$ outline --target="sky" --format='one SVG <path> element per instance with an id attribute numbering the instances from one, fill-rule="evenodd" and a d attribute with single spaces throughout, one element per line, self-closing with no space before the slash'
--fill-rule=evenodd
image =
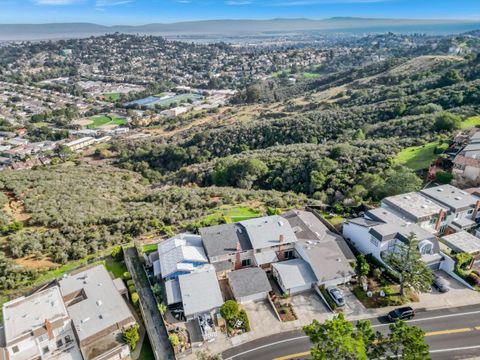
<path id="1" fill-rule="evenodd" d="M 340 16 L 386 18 L 431 19 L 459 19 L 480 20 L 480 0 L 0 0 L 0 23 L 38 23 L 61 22 L 89 22 L 107 25 L 122 25 L 127 24 L 136 25 L 157 22 L 169 23 L 179 21 L 221 19 L 252 19 L 297 18 L 319 19 Z"/>

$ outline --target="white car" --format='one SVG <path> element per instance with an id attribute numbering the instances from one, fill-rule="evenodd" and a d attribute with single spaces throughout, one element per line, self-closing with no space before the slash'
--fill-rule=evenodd
<path id="1" fill-rule="evenodd" d="M 343 295 L 343 294 L 339 288 L 335 286 L 332 286 L 327 288 L 327 291 L 330 296 L 333 300 L 338 306 L 343 306 L 345 305 L 345 301 Z"/>

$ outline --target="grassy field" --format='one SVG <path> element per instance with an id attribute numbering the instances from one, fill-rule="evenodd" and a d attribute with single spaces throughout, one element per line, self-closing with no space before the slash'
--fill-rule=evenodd
<path id="1" fill-rule="evenodd" d="M 253 208 L 243 207 L 236 207 L 238 208 L 233 208 L 223 212 L 222 211 L 222 215 L 225 219 L 227 223 L 241 221 L 261 216 L 263 214 L 257 210 L 251 209 Z"/>
<path id="2" fill-rule="evenodd" d="M 320 75 L 316 73 L 308 72 L 304 72 L 303 75 L 304 78 L 311 79 L 319 77 Z"/>
<path id="3" fill-rule="evenodd" d="M 120 93 L 117 93 L 113 92 L 111 93 L 104 93 L 103 96 L 104 96 L 106 101 L 114 102 L 120 99 Z"/>
<path id="4" fill-rule="evenodd" d="M 127 124 L 127 123 L 126 119 L 114 116 L 98 115 L 100 116 L 95 116 L 91 117 L 92 123 L 86 127 L 90 129 L 94 129 L 104 125 L 123 125 Z"/>
<path id="5" fill-rule="evenodd" d="M 476 126 L 480 126 L 480 116 L 473 116 L 475 117 L 471 117 L 465 120 L 461 123 L 461 129 L 465 129 L 470 128 Z"/>
<path id="6" fill-rule="evenodd" d="M 433 161 L 439 157 L 439 154 L 435 154 L 434 151 L 439 142 L 437 141 L 418 146 L 414 146 L 406 148 L 396 155 L 393 162 L 404 165 L 413 170 L 418 171 L 416 170 L 428 169 L 430 165 Z M 444 149 L 448 148 L 448 144 L 443 144 L 440 146 Z"/>
<path id="7" fill-rule="evenodd" d="M 122 277 L 125 272 L 127 272 L 127 268 L 124 262 L 119 262 L 115 261 L 112 257 L 108 257 L 105 261 L 105 266 L 107 270 L 113 274 L 115 278 L 117 278 Z"/>
<path id="8" fill-rule="evenodd" d="M 147 244 L 143 246 L 143 250 L 146 254 L 147 253 L 157 250 L 157 244 L 155 243 L 151 244 Z"/>
<path id="9" fill-rule="evenodd" d="M 173 97 L 162 100 L 159 101 L 155 103 L 156 105 L 165 106 L 169 106 L 174 103 L 178 103 L 178 104 L 183 101 L 184 102 L 190 100 L 194 100 L 200 98 L 200 96 L 195 94 L 181 94 Z"/>

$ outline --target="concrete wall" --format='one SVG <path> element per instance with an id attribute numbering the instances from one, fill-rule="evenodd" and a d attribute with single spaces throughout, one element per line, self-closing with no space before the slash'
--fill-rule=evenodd
<path id="1" fill-rule="evenodd" d="M 259 293 L 247 296 L 241 297 L 237 299 L 236 300 L 241 303 L 245 303 L 250 302 L 265 300 L 267 297 L 267 292 L 262 292 L 264 293 Z"/>
<path id="2" fill-rule="evenodd" d="M 372 236 L 369 232 L 369 228 L 354 224 L 347 221 L 343 225 L 342 229 L 344 238 L 348 239 L 355 247 L 357 250 L 366 255 L 371 254 L 380 260 L 380 253 L 382 250 L 382 244 L 380 241 L 376 247 L 371 241 Z"/>

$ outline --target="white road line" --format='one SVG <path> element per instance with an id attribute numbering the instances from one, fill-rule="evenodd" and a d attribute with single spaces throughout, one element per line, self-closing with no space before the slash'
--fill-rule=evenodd
<path id="1" fill-rule="evenodd" d="M 480 314 L 480 311 L 472 311 L 474 312 L 455 313 L 444 315 L 434 316 L 436 317 L 422 318 L 405 321 L 408 323 L 425 321 L 453 317 L 470 315 L 475 314 Z M 377 325 L 372 325 L 373 328 L 385 326 L 391 325 L 389 324 L 375 324 Z"/>
<path id="2" fill-rule="evenodd" d="M 480 345 L 473 345 L 475 346 L 457 347 L 458 348 L 443 349 L 431 350 L 428 352 L 433 353 L 447 352 L 456 351 L 460 351 L 465 350 L 476 349 L 480 348 Z"/>
<path id="3" fill-rule="evenodd" d="M 231 360 L 235 358 L 255 351 L 288 342 L 303 339 L 308 338 L 308 336 L 301 336 L 292 338 L 279 341 L 260 346 L 234 355 L 224 360 Z M 478 311 L 460 313 L 456 313 L 426 318 L 410 320 L 406 323 L 425 321 L 458 316 L 463 316 L 475 314 L 480 314 L 480 310 Z M 472 349 L 476 348 L 480 348 L 480 344 L 479 346 L 467 347 L 464 348 L 446 349 L 429 351 L 432 352 L 442 352 L 451 351 Z M 391 324 L 380 324 L 372 325 L 372 328 L 382 327 L 384 326 L 388 326 Z"/>
<path id="4" fill-rule="evenodd" d="M 243 352 L 233 355 L 233 356 L 226 359 L 224 360 L 230 360 L 235 358 L 246 354 L 252 352 L 265 348 L 284 343 L 297 340 L 308 338 L 308 336 L 301 336 L 293 338 L 292 338 L 279 341 L 267 344 L 253 349 L 247 350 Z"/>

